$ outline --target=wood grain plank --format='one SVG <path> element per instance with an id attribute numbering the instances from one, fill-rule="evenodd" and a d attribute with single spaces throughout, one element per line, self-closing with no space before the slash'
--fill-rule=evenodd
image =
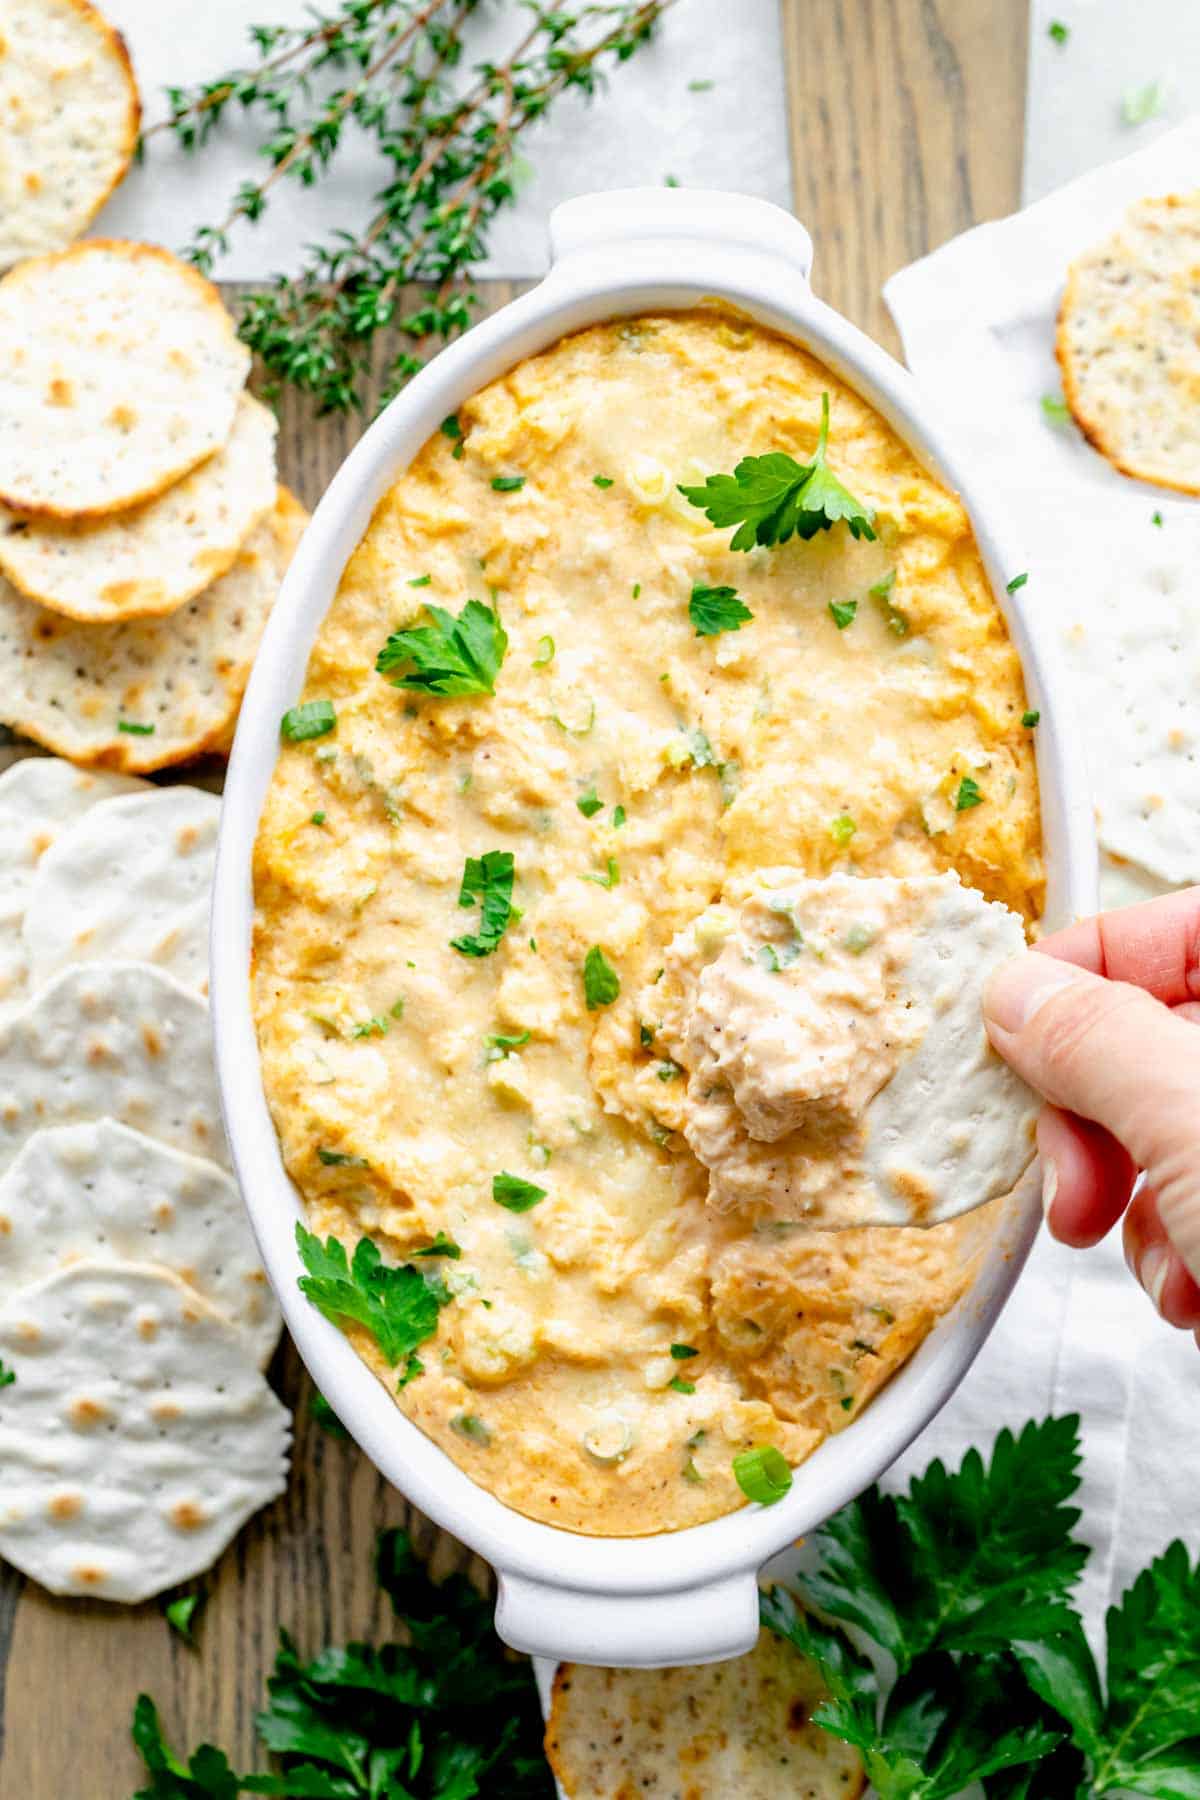
<path id="1" fill-rule="evenodd" d="M 1028 23 L 1026 0 L 827 0 L 783 0 L 795 209 L 816 240 L 814 284 L 823 297 L 890 349 L 897 349 L 896 335 L 880 296 L 881 283 L 895 270 L 971 225 L 1013 210 L 1019 199 Z"/>
<path id="2" fill-rule="evenodd" d="M 294 1473 L 286 1496 L 252 1523 L 201 1586 L 208 1596 L 194 1652 L 169 1633 L 156 1604 L 130 1610 L 56 1601 L 0 1566 L 0 1800 L 128 1800 L 140 1771 L 126 1736 L 133 1699 L 141 1688 L 154 1694 L 175 1742 L 191 1747 L 205 1738 L 223 1745 L 243 1768 L 255 1760 L 253 1724 L 280 1625 L 286 1625 L 305 1647 L 388 1629 L 370 1567 L 375 1534 L 384 1525 L 407 1521 L 439 1570 L 462 1554 L 407 1507 L 352 1446 L 332 1440 L 307 1418 L 309 1382 L 289 1345 L 277 1357 L 271 1379 L 297 1416 Z M 887 274 L 970 224 L 1013 208 L 1019 193 L 1028 0 L 783 0 L 796 206 L 817 242 L 817 290 L 886 345 L 895 343 L 878 291 Z M 290 394 L 281 399 L 280 476 L 312 506 L 362 430 L 362 419 L 315 419 L 305 400 Z M 483 295 L 489 311 L 512 295 L 506 284 L 490 284 Z"/>

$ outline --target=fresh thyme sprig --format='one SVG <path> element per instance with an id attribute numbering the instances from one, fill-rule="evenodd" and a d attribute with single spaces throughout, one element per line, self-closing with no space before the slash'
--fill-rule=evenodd
<path id="1" fill-rule="evenodd" d="M 362 407 L 371 340 L 386 328 L 407 340 L 385 370 L 385 400 L 422 366 L 421 346 L 446 341 L 465 329 L 477 304 L 471 277 L 487 251 L 487 227 L 516 191 L 518 137 L 571 87 L 593 97 L 607 67 L 629 60 L 649 39 L 672 0 L 593 0 L 572 6 L 522 0 L 531 21 L 506 58 L 478 66 L 466 82 L 452 79 L 464 56 L 464 30 L 481 0 L 346 0 L 334 13 L 312 13 L 304 26 L 252 26 L 259 63 L 191 88 L 168 88 L 169 117 L 160 124 L 189 153 L 201 149 L 231 106 L 253 114 L 266 128 L 259 150 L 270 166 L 265 176 L 242 182 L 222 223 L 200 227 L 185 254 L 208 274 L 228 250 L 233 228 L 260 220 L 281 182 L 313 186 L 328 172 L 352 124 L 370 137 L 393 171 L 360 228 L 339 230 L 309 249 L 296 276 L 279 275 L 244 301 L 239 331 L 275 382 L 292 384 L 312 394 L 322 412 Z"/>

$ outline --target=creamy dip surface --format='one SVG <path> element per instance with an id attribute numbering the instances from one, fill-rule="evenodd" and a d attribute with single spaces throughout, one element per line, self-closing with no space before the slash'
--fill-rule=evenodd
<path id="1" fill-rule="evenodd" d="M 647 1002 L 674 937 L 740 878 L 761 867 L 901 875 L 948 868 L 1031 923 L 1041 910 L 1043 878 L 1036 779 L 1022 680 L 960 503 L 927 475 L 872 408 L 800 349 L 740 318 L 713 310 L 618 321 L 569 337 L 468 400 L 381 501 L 317 637 L 302 699 L 333 703 L 335 730 L 282 748 L 256 843 L 253 996 L 268 1102 L 312 1227 L 401 1262 L 445 1233 L 462 1253 L 436 1265 L 454 1294 L 397 1404 L 478 1481 L 525 1514 L 585 1533 L 637 1535 L 684 1527 L 743 1504 L 730 1464 L 739 1451 L 771 1443 L 795 1464 L 856 1415 L 961 1293 L 969 1273 L 964 1226 L 826 1232 L 707 1205 L 708 1175 L 681 1131 L 687 1084 Z M 769 449 L 812 457 L 825 392 L 831 402 L 830 467 L 875 514 L 876 542 L 855 541 L 842 523 L 805 541 L 740 554 L 676 489 Z M 397 689 L 374 665 L 389 632 L 425 621 L 426 601 L 458 615 L 471 597 L 497 608 L 509 641 L 493 694 L 440 697 Z M 480 911 L 459 904 L 465 862 L 510 852 L 515 914 L 490 954 L 464 955 L 451 941 L 480 930 Z M 734 588 L 753 618 L 714 637 L 698 636 L 688 606 L 695 585 Z M 492 1196 L 498 1173 L 545 1190 L 528 1211 L 512 1212 Z M 358 1349 L 393 1392 L 398 1382 L 365 1331 L 350 1330 Z"/>

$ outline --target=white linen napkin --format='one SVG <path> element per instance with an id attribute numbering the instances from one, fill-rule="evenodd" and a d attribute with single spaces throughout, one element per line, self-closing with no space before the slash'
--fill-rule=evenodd
<path id="1" fill-rule="evenodd" d="M 1116 474 L 1071 426 L 1046 421 L 1040 399 L 1061 392 L 1053 345 L 1057 307 L 1067 263 L 1117 225 L 1131 201 L 1200 185 L 1200 116 L 1127 158 L 1092 172 L 1009 219 L 974 229 L 894 276 L 884 291 L 917 381 L 935 398 L 979 484 L 990 487 L 1025 543 L 1031 601 L 1046 607 L 1060 628 L 1101 603 L 1130 623 L 1148 619 L 1162 603 L 1164 568 L 1190 570 L 1169 597 L 1171 605 L 1200 615 L 1200 505 Z M 936 1454 L 955 1462 L 970 1443 L 989 1443 L 999 1426 L 1051 1411 L 1082 1413 L 1085 1451 L 1084 1530 L 1094 1550 L 1080 1592 L 1094 1643 L 1107 1606 L 1142 1565 L 1178 1534 L 1200 1548 L 1200 1358 L 1191 1337 L 1164 1326 L 1123 1267 L 1118 1231 L 1109 1240 L 1091 1253 L 1070 1252 L 1043 1238 L 995 1331 L 955 1398 L 894 1469 L 888 1485 L 903 1481 Z M 1109 870 L 1104 881 L 1105 903 L 1116 904 L 1161 884 Z M 1103 714 L 1091 693 L 1086 710 L 1096 743 L 1103 744 Z"/>

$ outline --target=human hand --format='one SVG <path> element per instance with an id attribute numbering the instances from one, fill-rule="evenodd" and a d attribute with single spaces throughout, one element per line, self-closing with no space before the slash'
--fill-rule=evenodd
<path id="1" fill-rule="evenodd" d="M 1200 887 L 1084 921 L 1050 937 L 994 974 L 984 994 L 984 1020 L 994 1048 L 1046 1100 L 1038 1124 L 1047 1218 L 1052 1235 L 1072 1247 L 1096 1244 L 1124 1212 L 1125 1259 L 1167 1322 L 1200 1335 L 1200 972 Z M 1145 1170 L 1146 1181 L 1130 1203 L 1137 1170 Z"/>

